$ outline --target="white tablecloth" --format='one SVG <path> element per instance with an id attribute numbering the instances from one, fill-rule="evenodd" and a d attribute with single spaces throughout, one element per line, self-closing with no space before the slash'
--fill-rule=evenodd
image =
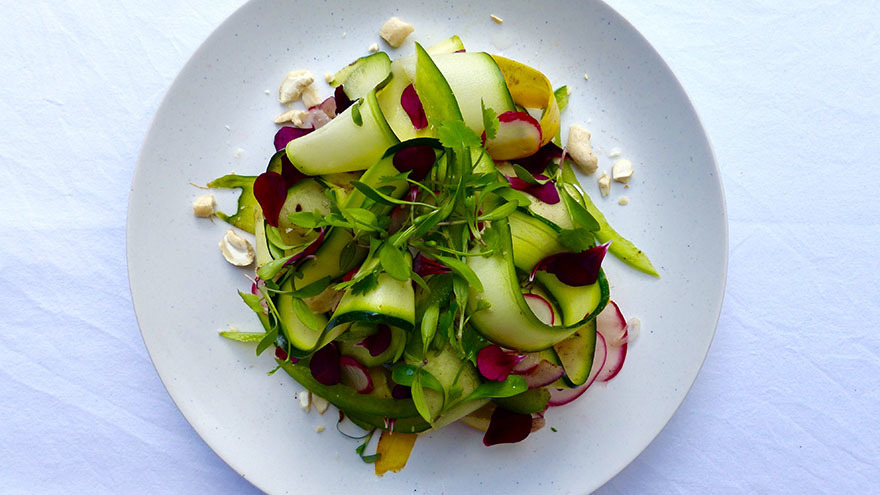
<path id="1" fill-rule="evenodd" d="M 874 1 L 738 2 L 612 0 L 612 4 L 650 40 L 679 77 L 701 115 L 717 154 L 726 190 L 730 223 L 730 261 L 726 300 L 715 340 L 696 385 L 666 429 L 638 459 L 598 492 L 603 493 L 876 493 L 880 488 L 880 304 L 878 257 L 880 250 L 880 14 Z M 0 212 L 0 493 L 256 493 L 200 440 L 177 410 L 156 375 L 139 335 L 128 291 L 124 238 L 129 185 L 140 145 L 164 92 L 197 45 L 240 4 L 240 0 L 128 2 L 74 0 L 66 2 L 3 2 L 0 6 Z"/>

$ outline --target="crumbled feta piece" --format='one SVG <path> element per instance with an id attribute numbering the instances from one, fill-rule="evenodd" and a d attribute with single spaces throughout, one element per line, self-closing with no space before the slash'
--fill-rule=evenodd
<path id="1" fill-rule="evenodd" d="M 414 25 L 407 23 L 396 17 L 390 17 L 381 28 L 379 34 L 391 47 L 398 48 L 404 42 L 405 38 L 411 34 L 414 30 Z"/>
<path id="2" fill-rule="evenodd" d="M 314 85 L 310 85 L 303 90 L 302 95 L 302 100 L 305 106 L 309 108 L 319 105 L 323 100 L 320 95 L 314 87 Z"/>
<path id="3" fill-rule="evenodd" d="M 311 399 L 312 403 L 315 407 L 319 414 L 324 414 L 328 410 L 329 406 L 329 402 L 325 399 L 321 397 L 316 395 L 312 395 Z"/>
<path id="4" fill-rule="evenodd" d="M 300 404 L 300 406 L 304 411 L 309 412 L 311 404 L 311 394 L 307 389 L 298 393 L 298 397 Z"/>
<path id="5" fill-rule="evenodd" d="M 329 72 L 326 72 L 324 76 L 325 80 L 328 84 L 331 84 L 335 77 L 333 76 L 335 75 Z"/>
<path id="6" fill-rule="evenodd" d="M 295 109 L 293 109 L 282 113 L 275 118 L 274 121 L 276 124 L 280 124 L 288 122 L 292 123 L 295 126 L 301 126 L 308 113 L 307 111 Z"/>
<path id="7" fill-rule="evenodd" d="M 321 433 L 325 431 L 325 427 L 322 425 L 318 425 L 315 430 L 317 433 Z"/>
<path id="8" fill-rule="evenodd" d="M 622 206 L 629 204 L 629 199 L 625 196 L 621 196 L 618 201 L 618 204 Z"/>
<path id="9" fill-rule="evenodd" d="M 368 51 L 371 53 L 376 53 L 379 49 L 379 47 L 377 43 L 374 43 L 368 47 Z"/>
<path id="10" fill-rule="evenodd" d="M 610 194 L 611 182 L 610 178 L 605 171 L 603 171 L 598 179 L 598 185 L 601 193 L 603 197 L 607 197 Z"/>
<path id="11" fill-rule="evenodd" d="M 300 99 L 303 90 L 314 82 L 314 78 L 311 72 L 307 70 L 298 70 L 289 72 L 281 84 L 279 91 L 279 101 L 282 103 L 289 103 Z"/>
<path id="12" fill-rule="evenodd" d="M 218 244 L 220 250 L 227 261 L 236 266 L 247 266 L 253 263 L 255 255 L 252 245 L 245 239 L 237 235 L 234 231 L 229 229 Z"/>
<path id="13" fill-rule="evenodd" d="M 572 125 L 569 130 L 568 138 L 566 147 L 569 154 L 580 171 L 587 175 L 593 174 L 598 167 L 598 160 L 593 152 L 590 140 L 591 136 L 590 132 L 583 128 L 577 125 Z"/>
<path id="14" fill-rule="evenodd" d="M 497 16 L 493 14 L 490 14 L 490 18 L 496 23 L 498 24 L 502 24 L 503 23 L 503 19 L 502 19 Z"/>
<path id="15" fill-rule="evenodd" d="M 192 205 L 193 209 L 193 213 L 195 216 L 205 218 L 210 217 L 214 214 L 216 203 L 214 196 L 212 194 L 208 194 L 196 198 Z"/>
<path id="16" fill-rule="evenodd" d="M 612 172 L 613 178 L 616 182 L 627 183 L 633 175 L 633 171 L 632 164 L 629 160 L 622 159 L 617 161 L 613 165 Z"/>

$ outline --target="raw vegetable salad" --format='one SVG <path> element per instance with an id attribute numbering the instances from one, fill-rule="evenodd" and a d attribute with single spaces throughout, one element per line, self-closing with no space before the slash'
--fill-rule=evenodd
<path id="1" fill-rule="evenodd" d="M 367 440 L 357 451 L 367 461 L 377 461 L 377 473 L 403 468 L 418 434 L 459 420 L 485 431 L 484 445 L 518 442 L 543 426 L 546 410 L 578 399 L 594 382 L 611 380 L 623 365 L 627 347 L 627 323 L 611 296 L 602 263 L 607 251 L 642 272 L 658 275 L 644 254 L 613 230 L 580 186 L 559 140 L 560 112 L 568 102 L 564 86 L 555 92 L 547 78 L 535 69 L 504 57 L 466 51 L 457 35 L 426 50 L 416 43 L 416 55 L 392 60 L 382 51 L 360 58 L 334 75 L 335 95 L 312 108 L 302 126 L 280 128 L 275 137 L 276 150 L 265 172 L 256 177 L 226 175 L 208 186 L 243 189 L 235 215 L 216 215 L 256 237 L 256 275 L 251 292 L 239 294 L 263 324 L 263 333 L 223 332 L 228 338 L 257 342 L 257 354 L 273 347 L 279 368 L 368 432 L 381 431 L 376 455 L 364 454 Z"/>

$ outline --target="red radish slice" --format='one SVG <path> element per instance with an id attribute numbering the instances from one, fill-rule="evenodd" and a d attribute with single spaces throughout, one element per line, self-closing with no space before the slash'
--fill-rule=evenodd
<path id="1" fill-rule="evenodd" d="M 560 366 L 545 360 L 541 360 L 534 368 L 527 373 L 519 375 L 524 378 L 529 389 L 533 389 L 543 387 L 552 384 L 563 376 L 565 370 Z"/>
<path id="2" fill-rule="evenodd" d="M 551 397 L 547 406 L 560 406 L 571 402 L 580 397 L 594 382 L 602 369 L 605 365 L 607 356 L 607 349 L 604 337 L 597 333 L 596 348 L 594 355 L 592 367 L 587 380 L 583 385 L 573 388 L 549 388 Z"/>
<path id="3" fill-rule="evenodd" d="M 499 127 L 495 137 L 486 142 L 487 150 L 494 160 L 511 160 L 531 156 L 539 150 L 542 139 L 542 132 L 539 122 L 525 112 L 517 112 L 509 111 L 498 116 L 499 122 Z"/>
<path id="4" fill-rule="evenodd" d="M 309 110 L 302 124 L 303 127 L 310 127 L 317 129 L 329 123 L 331 119 L 324 111 L 318 108 L 314 108 Z"/>
<path id="5" fill-rule="evenodd" d="M 528 373 L 534 369 L 542 360 L 541 356 L 539 352 L 529 353 L 525 354 L 525 357 L 510 371 L 514 374 L 520 374 L 520 375 Z"/>
<path id="6" fill-rule="evenodd" d="M 532 416 L 529 414 L 515 413 L 498 406 L 492 414 L 489 426 L 483 439 L 484 445 L 490 446 L 502 443 L 515 443 L 523 440 L 530 434 L 532 427 Z"/>
<path id="7" fill-rule="evenodd" d="M 609 301 L 607 306 L 596 318 L 597 332 L 603 336 L 607 346 L 607 357 L 605 363 L 596 380 L 604 382 L 611 380 L 618 374 L 624 363 L 627 351 L 626 337 L 627 324 L 625 319 L 616 303 Z M 620 346 L 614 344 L 623 342 Z"/>
<path id="8" fill-rule="evenodd" d="M 372 380 L 368 371 L 364 366 L 349 356 L 342 356 L 339 361 L 340 365 L 340 376 L 341 382 L 352 387 L 360 394 L 366 394 L 371 392 L 374 388 Z"/>
<path id="9" fill-rule="evenodd" d="M 523 295 L 526 302 L 532 311 L 539 320 L 547 325 L 555 325 L 555 313 L 552 306 L 549 301 L 537 294 L 528 293 Z"/>

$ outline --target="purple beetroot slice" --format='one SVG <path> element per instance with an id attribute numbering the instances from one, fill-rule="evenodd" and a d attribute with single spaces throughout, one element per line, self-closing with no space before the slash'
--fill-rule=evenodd
<path id="1" fill-rule="evenodd" d="M 568 252 L 556 254 L 543 259 L 534 268 L 530 278 L 534 278 L 535 273 L 539 270 L 546 271 L 555 275 L 564 284 L 572 286 L 581 286 L 590 285 L 596 282 L 602 262 L 607 252 L 610 243 L 606 243 L 579 253 Z"/>
<path id="2" fill-rule="evenodd" d="M 412 270 L 419 276 L 423 277 L 436 274 L 449 273 L 450 269 L 439 263 L 426 257 L 419 252 L 413 260 Z"/>
<path id="3" fill-rule="evenodd" d="M 334 95 L 336 106 L 336 113 L 337 115 L 345 111 L 353 102 L 349 99 L 348 95 L 344 92 L 343 85 L 340 85 L 335 88 Z"/>
<path id="4" fill-rule="evenodd" d="M 303 179 L 310 177 L 311 176 L 305 174 L 295 167 L 290 161 L 286 153 L 281 157 L 282 169 L 281 174 L 284 179 L 286 187 L 289 188 Z"/>
<path id="5" fill-rule="evenodd" d="M 505 443 L 515 443 L 523 440 L 530 434 L 532 427 L 532 418 L 530 414 L 515 413 L 501 407 L 497 407 L 491 417 L 489 426 L 483 438 L 484 445 L 489 446 Z"/>
<path id="6" fill-rule="evenodd" d="M 287 197 L 287 185 L 282 175 L 275 172 L 265 172 L 257 177 L 254 182 L 254 195 L 257 201 L 260 205 L 267 223 L 274 227 L 278 227 L 278 218 L 282 207 Z"/>
<path id="7" fill-rule="evenodd" d="M 377 332 L 368 336 L 362 341 L 358 345 L 367 349 L 371 356 L 374 357 L 378 356 L 386 351 L 390 345 L 392 337 L 392 333 L 390 327 L 384 324 L 380 324 L 377 328 Z"/>
<path id="8" fill-rule="evenodd" d="M 543 173 L 553 159 L 562 157 L 562 149 L 551 142 L 542 147 L 534 154 L 528 157 L 515 160 L 513 161 L 527 170 L 534 175 Z"/>
<path id="9" fill-rule="evenodd" d="M 308 128 L 306 129 L 284 126 L 277 131 L 274 138 L 274 143 L 276 151 L 279 151 L 285 148 L 290 141 L 306 135 L 314 130 L 313 128 Z"/>
<path id="10" fill-rule="evenodd" d="M 424 179 L 433 166 L 436 159 L 434 148 L 427 145 L 418 145 L 404 148 L 397 151 L 393 158 L 393 164 L 396 169 L 401 172 L 411 171 L 409 178 L 418 181 Z"/>
<path id="11" fill-rule="evenodd" d="M 543 184 L 535 185 L 530 184 L 517 177 L 508 177 L 508 181 L 513 189 L 521 191 L 531 195 L 548 204 L 557 204 L 560 200 L 559 195 L 554 183 L 549 180 Z M 547 180 L 546 176 L 540 174 L 533 176 L 539 180 Z"/>
<path id="12" fill-rule="evenodd" d="M 314 353 L 309 363 L 309 367 L 312 374 L 316 381 L 325 385 L 331 386 L 339 383 L 341 375 L 340 362 L 340 355 L 334 343 L 330 343 Z"/>
<path id="13" fill-rule="evenodd" d="M 411 84 L 406 87 L 402 93 L 400 102 L 402 107 L 409 117 L 415 129 L 422 129 L 428 126 L 428 121 L 421 102 L 413 85 Z"/>
<path id="14" fill-rule="evenodd" d="M 479 371 L 482 376 L 489 380 L 498 381 L 502 381 L 506 380 L 511 371 L 525 356 L 512 351 L 506 351 L 496 345 L 490 345 L 481 349 L 477 355 L 477 366 Z"/>

